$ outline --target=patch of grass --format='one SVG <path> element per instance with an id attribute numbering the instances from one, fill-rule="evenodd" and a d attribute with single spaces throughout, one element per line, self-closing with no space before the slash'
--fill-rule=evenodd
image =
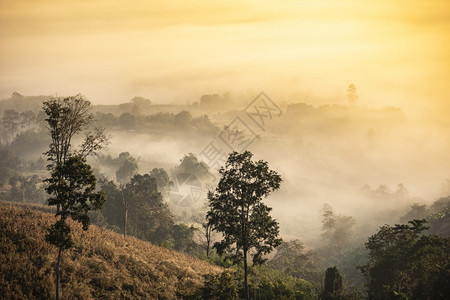
<path id="1" fill-rule="evenodd" d="M 69 222 L 75 244 L 72 249 L 64 251 L 61 268 L 62 295 L 64 299 L 176 299 L 180 281 L 189 283 L 189 288 L 193 289 L 203 286 L 203 275 L 221 273 L 223 269 L 190 256 L 163 248 L 131 237 L 124 240 L 123 236 L 112 231 L 92 226 L 85 232 L 77 222 Z M 0 202 L 0 299 L 55 299 L 54 269 L 57 255 L 57 249 L 45 241 L 45 230 L 56 220 L 52 214 L 31 208 L 14 206 Z"/>

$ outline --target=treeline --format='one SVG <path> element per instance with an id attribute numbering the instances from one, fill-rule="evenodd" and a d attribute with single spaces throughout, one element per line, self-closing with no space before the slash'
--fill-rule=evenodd
<path id="1" fill-rule="evenodd" d="M 195 132 L 201 134 L 217 134 L 219 131 L 218 127 L 213 124 L 207 115 L 205 115 L 198 117 L 193 117 L 189 111 L 182 111 L 178 113 L 160 112 L 149 115 L 144 115 L 137 112 L 124 112 L 118 116 L 108 113 L 97 112 L 96 117 L 98 126 L 106 127 L 111 130 L 133 130 L 160 135 L 175 131 L 188 132 Z"/>
<path id="2" fill-rule="evenodd" d="M 0 199 L 8 201 L 44 204 L 47 198 L 42 180 L 46 177 L 45 168 L 46 162 L 41 158 L 31 162 L 26 162 L 22 160 L 6 147 L 5 148 L 0 146 Z"/>

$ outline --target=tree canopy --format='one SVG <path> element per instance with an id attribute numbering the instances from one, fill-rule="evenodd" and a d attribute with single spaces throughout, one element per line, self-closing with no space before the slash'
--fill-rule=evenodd
<path id="1" fill-rule="evenodd" d="M 368 263 L 361 268 L 368 280 L 368 291 L 370 299 L 409 299 L 426 299 L 430 297 L 434 299 L 443 299 L 450 294 L 450 239 L 430 234 L 424 236 L 423 232 L 428 228 L 425 220 L 413 220 L 405 224 L 392 226 L 384 225 L 377 233 L 370 237 L 366 245 L 370 258 Z"/>
<path id="2" fill-rule="evenodd" d="M 107 139 L 101 130 L 91 133 L 87 133 L 83 142 L 76 148 L 72 145 L 74 137 L 86 129 L 92 119 L 90 112 L 90 102 L 78 95 L 73 97 L 57 98 L 44 102 L 43 108 L 47 116 L 47 121 L 50 135 L 52 140 L 46 153 L 49 163 L 47 167 L 51 176 L 43 181 L 47 184 L 46 191 L 50 196 L 47 203 L 51 206 L 56 205 L 56 216 L 60 218 L 50 227 L 47 240 L 59 248 L 59 252 L 56 267 L 56 296 L 59 300 L 59 267 L 62 250 L 72 247 L 71 230 L 66 221 L 69 217 L 81 223 L 86 231 L 90 223 L 88 211 L 100 209 L 105 199 L 104 192 L 96 190 L 96 179 L 90 166 L 86 161 L 87 156 L 96 152 L 103 146 Z"/>
<path id="3" fill-rule="evenodd" d="M 248 298 L 247 273 L 247 257 L 251 253 L 254 264 L 262 264 L 265 260 L 264 255 L 268 254 L 281 243 L 279 236 L 279 225 L 270 215 L 271 209 L 263 203 L 261 200 L 280 187 L 281 177 L 274 171 L 269 169 L 268 163 L 261 160 L 252 162 L 252 152 L 246 151 L 242 153 L 234 152 L 230 154 L 226 163 L 219 171 L 221 178 L 215 192 L 208 193 L 209 207 L 207 214 L 208 221 L 214 230 L 223 234 L 223 239 L 213 244 L 218 253 L 232 257 L 235 262 L 244 261 L 244 286 Z"/>

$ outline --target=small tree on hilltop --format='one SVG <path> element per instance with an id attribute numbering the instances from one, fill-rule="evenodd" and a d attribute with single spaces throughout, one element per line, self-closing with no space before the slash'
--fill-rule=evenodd
<path id="1" fill-rule="evenodd" d="M 249 300 L 247 260 L 250 253 L 253 257 L 253 264 L 261 264 L 265 262 L 264 255 L 269 253 L 283 241 L 279 237 L 279 225 L 270 215 L 271 208 L 267 207 L 261 200 L 280 187 L 281 177 L 274 171 L 269 169 L 267 162 L 261 160 L 256 162 L 252 161 L 252 152 L 246 151 L 242 154 L 235 152 L 231 153 L 225 165 L 219 171 L 221 178 L 215 192 L 208 192 L 209 206 L 207 217 L 209 223 L 215 231 L 222 233 L 223 237 L 222 241 L 214 243 L 214 247 L 219 254 L 226 254 L 234 259 L 235 263 L 243 261 L 244 265 L 244 279 L 245 297 Z"/>
<path id="2" fill-rule="evenodd" d="M 87 133 L 85 138 L 76 150 L 72 144 L 74 136 L 85 130 L 92 120 L 92 116 L 89 112 L 90 102 L 84 99 L 80 94 L 74 97 L 57 98 L 43 103 L 43 109 L 47 116 L 48 128 L 52 141 L 46 154 L 49 162 L 47 168 L 50 173 L 50 178 L 44 180 L 47 193 L 51 195 L 48 201 L 49 206 L 56 205 L 56 217 L 60 217 L 50 228 L 46 237 L 47 241 L 59 248 L 57 261 L 55 269 L 56 277 L 56 300 L 60 297 L 59 285 L 60 281 L 60 267 L 62 251 L 71 247 L 73 243 L 71 237 L 71 227 L 65 222 L 69 217 L 81 223 L 84 230 L 87 230 L 90 223 L 88 211 L 100 209 L 105 200 L 103 191 L 96 191 L 96 179 L 90 166 L 86 162 L 86 158 L 102 148 L 107 139 L 102 130 L 97 130 L 93 133 Z"/>

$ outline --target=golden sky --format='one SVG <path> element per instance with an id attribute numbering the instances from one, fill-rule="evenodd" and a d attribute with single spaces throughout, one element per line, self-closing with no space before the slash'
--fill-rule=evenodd
<path id="1" fill-rule="evenodd" d="M 250 98 L 263 90 L 277 101 L 321 103 L 344 103 L 347 84 L 354 83 L 358 89 L 360 105 L 375 106 L 391 105 L 406 107 L 413 111 L 450 112 L 450 0 L 369 0 L 203 1 L 31 0 L 0 0 L 0 99 L 7 98 L 14 90 L 26 95 L 51 94 L 65 95 L 82 93 L 95 103 L 123 103 L 137 95 L 147 97 L 158 103 L 183 103 L 196 101 L 202 94 L 230 92 L 244 99 Z"/>

